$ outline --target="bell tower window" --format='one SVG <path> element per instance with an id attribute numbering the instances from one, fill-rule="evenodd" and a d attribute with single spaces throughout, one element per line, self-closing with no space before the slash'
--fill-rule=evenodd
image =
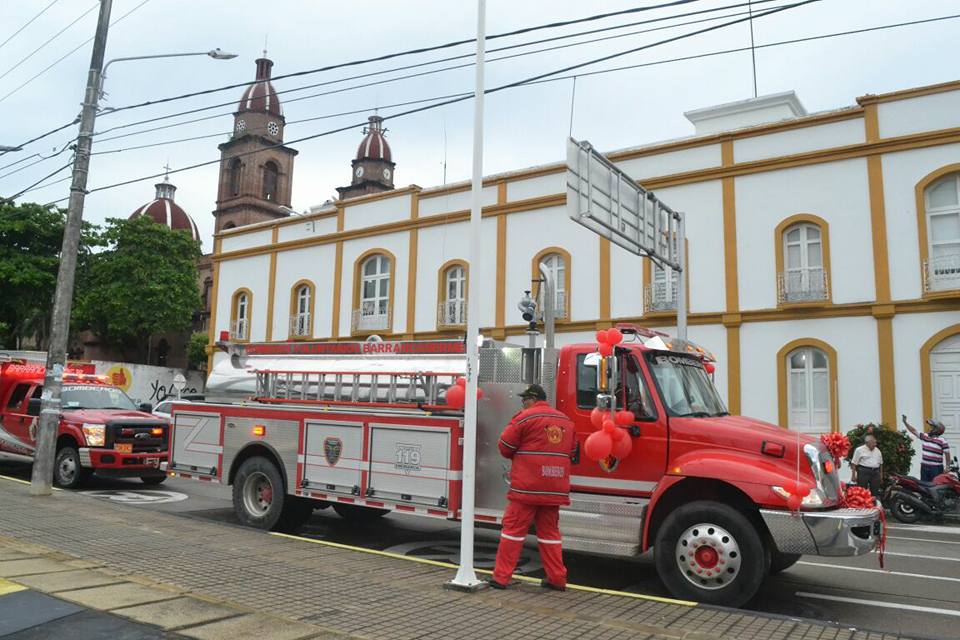
<path id="1" fill-rule="evenodd" d="M 263 199 L 271 201 L 275 201 L 277 198 L 278 176 L 279 172 L 277 164 L 272 161 L 268 161 L 264 166 L 263 173 Z"/>
<path id="2" fill-rule="evenodd" d="M 229 168 L 229 196 L 238 196 L 240 193 L 241 171 L 241 159 L 236 158 L 231 161 Z"/>

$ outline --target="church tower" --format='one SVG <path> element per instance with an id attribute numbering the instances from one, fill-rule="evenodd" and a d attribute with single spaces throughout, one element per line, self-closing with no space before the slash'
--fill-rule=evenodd
<path id="1" fill-rule="evenodd" d="M 220 175 L 216 211 L 215 232 L 236 227 L 289 216 L 281 207 L 290 207 L 294 155 L 298 152 L 283 145 L 283 138 L 285 121 L 281 105 L 270 79 L 273 62 L 265 57 L 256 60 L 256 79 L 244 92 L 234 116 L 234 127 L 230 140 L 220 145 L 221 155 Z"/>
<path id="2" fill-rule="evenodd" d="M 359 146 L 352 164 L 353 175 L 350 186 L 337 188 L 341 199 L 345 199 L 394 189 L 394 163 L 389 145 L 384 136 L 386 130 L 382 128 L 383 118 L 376 115 L 368 117 L 368 126 L 362 131 L 366 134 Z"/>

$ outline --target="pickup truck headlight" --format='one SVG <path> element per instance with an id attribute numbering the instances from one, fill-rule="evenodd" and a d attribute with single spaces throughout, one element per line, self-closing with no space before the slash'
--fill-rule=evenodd
<path id="1" fill-rule="evenodd" d="M 101 447 L 105 445 L 105 425 L 101 424 L 87 423 L 83 423 L 82 429 L 87 445 L 91 447 Z"/>

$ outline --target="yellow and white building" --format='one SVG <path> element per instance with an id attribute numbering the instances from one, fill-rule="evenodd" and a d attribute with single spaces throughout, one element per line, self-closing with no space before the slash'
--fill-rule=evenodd
<path id="1" fill-rule="evenodd" d="M 687 214 L 690 337 L 718 354 L 717 385 L 732 411 L 815 433 L 870 421 L 898 424 L 902 412 L 919 424 L 923 415 L 944 420 L 955 447 L 960 426 L 960 81 L 859 98 L 854 106 L 807 115 L 792 92 L 687 113 L 697 132 L 689 138 L 609 152 L 610 159 L 675 209 Z M 565 167 L 559 163 L 486 177 L 479 292 L 466 291 L 470 184 L 425 188 L 414 186 L 338 201 L 301 217 L 283 218 L 220 232 L 215 239 L 211 342 L 222 329 L 250 341 L 347 340 L 375 333 L 387 339 L 424 339 L 464 334 L 466 295 L 482 295 L 480 324 L 485 335 L 520 341 L 525 327 L 514 305 L 544 260 L 557 276 L 558 342 L 590 341 L 595 330 L 623 321 L 671 329 L 676 299 L 668 276 L 568 219 L 565 207 Z"/>

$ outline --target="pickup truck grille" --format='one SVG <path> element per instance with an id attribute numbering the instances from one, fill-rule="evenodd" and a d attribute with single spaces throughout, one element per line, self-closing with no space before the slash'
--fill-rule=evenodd
<path id="1" fill-rule="evenodd" d="M 152 436 L 151 431 L 160 425 L 135 425 L 109 424 L 105 445 L 109 448 L 113 448 L 118 444 L 132 444 L 132 453 L 162 452 L 167 450 L 167 439 L 168 427 L 163 426 L 163 436 Z"/>

